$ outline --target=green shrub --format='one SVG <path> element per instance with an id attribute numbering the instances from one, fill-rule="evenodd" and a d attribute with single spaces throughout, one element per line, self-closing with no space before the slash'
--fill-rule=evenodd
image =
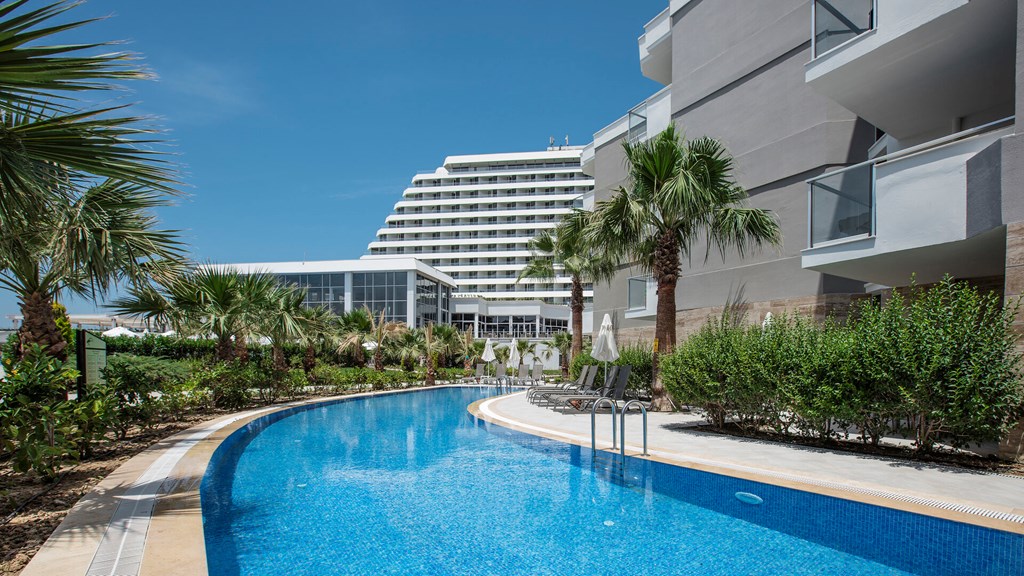
<path id="1" fill-rule="evenodd" d="M 74 402 L 63 400 L 66 383 L 77 376 L 77 372 L 64 366 L 62 362 L 48 355 L 39 346 L 32 346 L 21 361 L 13 364 L 5 379 L 0 382 L 0 449 L 11 458 L 13 470 L 21 473 L 34 470 L 45 478 L 54 479 L 63 464 L 77 459 L 81 453 L 86 452 L 89 443 L 104 434 L 108 401 L 104 397 L 87 398 Z"/>
<path id="2" fill-rule="evenodd" d="M 914 336 L 911 362 L 915 369 L 912 387 L 903 393 L 910 397 L 910 407 L 915 415 L 913 425 L 916 444 L 922 450 L 931 450 L 936 442 L 941 439 L 955 446 L 963 446 L 971 442 L 998 441 L 1020 415 L 1024 392 L 1020 377 L 1020 354 L 1015 351 L 1016 338 L 1011 330 L 1019 301 L 1003 309 L 995 293 L 982 294 L 967 284 L 946 280 L 923 292 L 913 287 L 907 318 Z"/>
<path id="3" fill-rule="evenodd" d="M 632 366 L 627 386 L 628 396 L 642 398 L 649 398 L 653 380 L 652 363 L 652 346 L 643 342 L 624 346 L 619 348 L 619 357 L 616 361 L 607 363 L 611 366 L 621 366 L 628 365 Z M 594 359 L 588 352 L 584 351 L 574 357 L 570 365 L 570 377 L 574 380 L 578 378 L 584 365 L 598 365 L 598 373 L 595 377 L 595 383 L 605 382 L 605 362 Z"/>
<path id="4" fill-rule="evenodd" d="M 169 411 L 174 412 L 176 399 L 163 397 L 185 381 L 191 372 L 191 366 L 180 361 L 174 361 L 161 358 L 120 353 L 108 357 L 106 366 L 103 371 L 107 386 L 115 398 L 117 415 L 116 424 L 120 437 L 124 437 L 132 424 L 147 426 L 152 424 L 166 416 L 165 410 L 170 402 Z"/>
<path id="5" fill-rule="evenodd" d="M 599 364 L 595 359 L 593 359 L 587 351 L 584 351 L 572 358 L 570 365 L 570 379 L 577 380 L 582 370 L 583 366 L 590 365 Z"/>
<path id="6" fill-rule="evenodd" d="M 651 394 L 651 388 L 653 380 L 652 361 L 653 354 L 651 345 L 644 343 L 637 343 L 623 346 L 619 350 L 620 356 L 613 364 L 620 366 L 628 365 L 632 367 L 628 381 L 627 390 L 630 396 L 641 398 L 649 398 Z"/>
<path id="7" fill-rule="evenodd" d="M 309 379 L 314 386 L 325 386 L 333 394 L 342 394 L 358 387 L 365 383 L 365 369 L 357 368 L 346 368 L 324 363 L 318 363 L 311 372 Z"/>
<path id="8" fill-rule="evenodd" d="M 957 446 L 1000 439 L 1021 416 L 1024 396 L 1020 375 L 1020 354 L 1015 351 L 1016 338 L 1011 328 L 1018 304 L 1002 307 L 997 294 L 981 294 L 969 285 L 946 279 L 927 290 L 911 287 L 906 298 L 896 292 L 884 305 L 866 301 L 846 326 L 830 322 L 815 324 L 800 318 L 777 317 L 769 326 L 740 327 L 713 321 L 678 346 L 674 352 L 661 360 L 662 378 L 675 399 L 703 409 L 708 420 L 719 427 L 729 420 L 748 430 L 767 428 L 784 435 L 793 433 L 828 440 L 857 426 L 866 442 L 876 443 L 883 437 L 897 432 L 914 438 L 918 451 L 930 451 L 938 441 Z"/>
<path id="9" fill-rule="evenodd" d="M 194 390 L 202 390 L 214 407 L 231 410 L 237 410 L 247 406 L 252 402 L 251 388 L 255 377 L 252 372 L 255 368 L 248 363 L 244 364 L 234 363 L 214 363 L 204 365 L 190 375 L 187 385 Z"/>

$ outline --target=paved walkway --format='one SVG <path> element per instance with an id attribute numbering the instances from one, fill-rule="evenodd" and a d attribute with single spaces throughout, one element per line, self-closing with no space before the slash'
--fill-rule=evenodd
<path id="1" fill-rule="evenodd" d="M 657 459 L 692 467 L 716 469 L 735 476 L 743 476 L 778 484 L 802 484 L 826 493 L 847 492 L 852 499 L 874 501 L 880 498 L 897 502 L 880 503 L 951 518 L 938 510 L 952 511 L 958 520 L 963 514 L 980 517 L 967 521 L 1024 533 L 1024 478 L 974 471 L 946 466 L 747 439 L 700 431 L 695 427 L 702 420 L 696 415 L 680 413 L 651 413 L 649 417 L 649 452 Z M 548 437 L 590 445 L 590 414 L 566 414 L 528 404 L 525 392 L 488 400 L 479 405 L 479 415 L 489 420 Z M 638 412 L 627 415 L 627 454 L 641 453 L 641 418 Z M 606 413 L 598 416 L 598 446 L 608 448 L 611 444 L 610 416 Z"/>

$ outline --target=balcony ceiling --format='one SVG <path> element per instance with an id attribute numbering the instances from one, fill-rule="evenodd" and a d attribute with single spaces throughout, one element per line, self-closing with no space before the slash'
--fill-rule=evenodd
<path id="1" fill-rule="evenodd" d="M 1001 227 L 965 240 L 847 260 L 841 257 L 843 246 L 830 248 L 834 253 L 832 259 L 807 257 L 816 252 L 825 252 L 817 249 L 804 251 L 804 267 L 824 273 L 865 282 L 889 286 L 904 286 L 909 284 L 912 274 L 919 285 L 939 281 L 946 273 L 958 278 L 977 278 L 1004 274 L 1006 229 Z M 874 242 L 873 237 L 846 245 L 851 249 L 861 248 L 863 243 Z M 816 265 L 808 265 L 810 261 L 818 261 Z"/>
<path id="2" fill-rule="evenodd" d="M 939 128 L 948 129 L 953 118 L 1012 103 L 1014 92 L 1016 41 L 1016 2 L 1009 0 L 986 0 L 970 2 L 894 37 L 882 29 L 867 33 L 809 63 L 807 67 L 807 82 L 815 89 L 898 139 L 910 138 Z"/>

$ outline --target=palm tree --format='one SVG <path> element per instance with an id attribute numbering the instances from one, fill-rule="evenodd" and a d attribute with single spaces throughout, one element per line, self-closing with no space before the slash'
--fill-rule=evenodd
<path id="1" fill-rule="evenodd" d="M 445 367 L 449 367 L 452 363 L 454 359 L 462 353 L 463 345 L 463 334 L 456 328 L 449 324 L 436 324 L 433 329 L 433 334 L 434 338 L 437 342 L 438 356 L 438 362 Z"/>
<path id="2" fill-rule="evenodd" d="M 286 304 L 294 306 L 290 293 L 282 289 L 275 276 L 261 272 L 248 274 L 237 274 L 234 314 L 236 315 L 234 324 L 236 330 L 233 335 L 234 345 L 234 358 L 245 363 L 249 357 L 248 347 L 249 339 L 257 329 L 274 328 L 267 324 L 267 316 L 283 313 L 280 307 Z M 299 309 L 306 292 L 302 290 L 297 293 Z M 273 338 L 271 334 L 263 332 L 262 335 Z M 289 314 L 296 314 L 295 310 L 290 310 Z"/>
<path id="3" fill-rule="evenodd" d="M 46 349 L 49 354 L 63 360 L 67 358 L 66 344 L 54 319 L 52 305 L 55 298 L 66 290 L 89 298 L 105 295 L 118 281 L 141 282 L 158 262 L 181 259 L 182 249 L 174 231 L 157 229 L 152 210 L 167 204 L 165 196 L 138 185 L 122 181 L 106 180 L 82 191 L 70 190 L 65 192 L 68 202 L 47 202 L 33 218 L 10 219 L 0 235 L 0 285 L 15 293 L 24 318 L 19 332 L 19 354 L 35 343 Z"/>
<path id="4" fill-rule="evenodd" d="M 255 312 L 257 329 L 259 333 L 269 339 L 272 351 L 273 367 L 274 371 L 280 374 L 288 370 L 282 346 L 287 342 L 293 342 L 302 338 L 306 327 L 303 303 L 306 296 L 305 289 L 276 285 L 267 294 L 261 295 L 259 308 Z"/>
<path id="5" fill-rule="evenodd" d="M 66 347 L 55 327 L 50 305 L 55 295 L 65 289 L 92 298 L 102 297 L 119 281 L 137 282 L 154 262 L 180 256 L 180 247 L 171 231 L 157 231 L 151 209 L 167 204 L 166 194 L 174 192 L 174 171 L 151 146 L 158 143 L 140 123 L 142 119 L 120 114 L 122 107 L 83 109 L 73 95 L 78 92 L 111 89 L 110 82 L 148 77 L 127 53 L 87 54 L 110 43 L 37 45 L 33 43 L 87 24 L 92 20 L 52 23 L 79 2 L 60 1 L 27 11 L 20 11 L 28 0 L 14 0 L 0 4 L 0 129 L 4 135 L 0 140 L 0 262 L 3 286 L 17 295 L 24 318 L 19 334 L 20 348 L 36 343 L 58 358 L 66 358 Z"/>
<path id="6" fill-rule="evenodd" d="M 4 136 L 0 144 L 0 228 L 9 236 L 8 225 L 26 219 L 32 220 L 49 202 L 66 200 L 62 194 L 68 190 L 54 187 L 52 182 L 77 183 L 107 179 L 126 182 L 164 192 L 171 192 L 175 181 L 172 170 L 150 146 L 156 142 L 142 125 L 141 118 L 120 115 L 123 106 L 84 110 L 74 95 L 81 92 L 111 89 L 114 81 L 149 78 L 149 74 L 137 66 L 135 56 L 125 52 L 90 53 L 113 43 L 67 44 L 37 45 L 37 41 L 47 41 L 56 34 L 78 28 L 95 20 L 53 23 L 80 2 L 62 1 L 19 13 L 28 0 L 15 0 L 0 4 L 0 108 Z"/>
<path id="7" fill-rule="evenodd" d="M 391 343 L 407 331 L 406 324 L 399 322 L 386 320 L 382 309 L 377 317 L 367 306 L 361 310 L 350 312 L 343 317 L 343 325 L 339 350 L 353 354 L 358 364 L 365 366 L 365 358 L 364 347 L 373 349 L 374 370 L 384 371 L 384 354 L 386 346 Z"/>
<path id="8" fill-rule="evenodd" d="M 320 306 L 305 308 L 301 311 L 301 321 L 303 328 L 299 341 L 305 346 L 305 354 L 303 360 L 303 371 L 308 374 L 312 372 L 315 367 L 317 350 L 326 348 L 332 344 L 334 335 L 330 328 L 338 321 L 336 315 L 326 307 Z"/>
<path id="9" fill-rule="evenodd" d="M 569 366 L 570 368 L 569 355 L 572 344 L 572 336 L 567 332 L 558 332 L 552 335 L 552 339 L 549 343 L 549 349 L 556 349 L 559 353 L 559 362 L 563 378 L 568 380 L 569 374 Z"/>
<path id="10" fill-rule="evenodd" d="M 536 343 L 532 343 L 526 339 L 517 339 L 515 342 L 521 359 L 523 364 L 527 364 L 526 360 L 527 356 L 532 356 L 536 357 L 537 348 Z"/>
<path id="11" fill-rule="evenodd" d="M 627 258 L 652 274 L 656 282 L 658 296 L 655 335 L 655 366 L 659 354 L 671 352 L 676 342 L 676 314 L 675 295 L 683 255 L 689 257 L 691 249 L 702 241 L 707 246 L 706 259 L 714 246 L 723 255 L 732 248 L 743 258 L 749 250 L 766 244 L 776 246 L 781 243 L 781 232 L 777 221 L 769 211 L 745 206 L 747 192 L 733 180 L 733 160 L 723 145 L 709 136 L 684 142 L 671 124 L 666 130 L 648 141 L 624 144 L 629 174 L 629 188 L 620 188 L 611 199 L 598 203 L 588 235 L 592 240 L 610 248 L 615 256 Z M 655 380 L 652 390 L 652 406 L 657 410 L 671 410 L 671 402 L 655 368 Z"/>
<path id="12" fill-rule="evenodd" d="M 570 308 L 572 320 L 572 356 L 582 352 L 584 293 L 584 284 L 607 281 L 614 277 L 616 263 L 608 250 L 601 247 L 601 243 L 592 241 L 585 233 L 592 221 L 593 216 L 591 212 L 576 209 L 558 224 L 553 233 L 544 231 L 530 241 L 528 247 L 533 255 L 530 261 L 517 278 L 517 282 L 525 278 L 552 280 L 560 272 L 568 274 L 571 280 Z"/>
<path id="13" fill-rule="evenodd" d="M 391 349 L 393 353 L 398 361 L 406 371 L 412 371 L 424 352 L 425 345 L 424 338 L 424 331 L 417 329 L 413 329 L 405 332 L 392 343 Z"/>
<path id="14" fill-rule="evenodd" d="M 338 317 L 337 329 L 338 335 L 338 352 L 350 354 L 358 367 L 366 367 L 366 346 L 370 339 L 370 335 L 373 329 L 373 319 L 369 309 L 364 307 L 344 314 Z"/>
<path id="15" fill-rule="evenodd" d="M 467 328 L 461 335 L 461 342 L 459 352 L 463 357 L 463 367 L 467 370 L 472 369 L 474 364 L 483 360 L 481 358 L 486 342 L 474 339 L 472 328 Z"/>
<path id="16" fill-rule="evenodd" d="M 423 352 L 426 359 L 426 369 L 425 384 L 429 386 L 436 384 L 437 372 L 440 360 L 458 354 L 462 340 L 462 334 L 453 326 L 444 324 L 436 325 L 430 323 L 423 330 Z"/>
<path id="17" fill-rule="evenodd" d="M 169 325 L 180 334 L 213 335 L 216 340 L 216 357 L 223 361 L 229 361 L 236 357 L 238 340 L 244 340 L 253 330 L 266 296 L 276 284 L 272 276 L 260 272 L 244 275 L 229 267 L 206 265 L 179 273 L 163 273 L 156 276 L 154 284 L 132 287 L 126 296 L 112 302 L 111 307 L 116 313 Z"/>

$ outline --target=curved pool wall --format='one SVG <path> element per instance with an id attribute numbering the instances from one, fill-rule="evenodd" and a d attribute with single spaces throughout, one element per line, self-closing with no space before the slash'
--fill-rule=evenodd
<path id="1" fill-rule="evenodd" d="M 415 574 L 905 574 L 1024 574 L 1024 535 L 1016 534 L 630 457 L 622 464 L 617 456 L 518 432 L 474 419 L 465 410 L 471 402 L 496 394 L 492 388 L 441 388 L 293 407 L 258 419 L 232 433 L 216 450 L 201 484 L 201 498 L 209 573 L 213 575 L 410 573 Z M 737 492 L 757 495 L 764 503 L 750 506 L 736 497 Z"/>

